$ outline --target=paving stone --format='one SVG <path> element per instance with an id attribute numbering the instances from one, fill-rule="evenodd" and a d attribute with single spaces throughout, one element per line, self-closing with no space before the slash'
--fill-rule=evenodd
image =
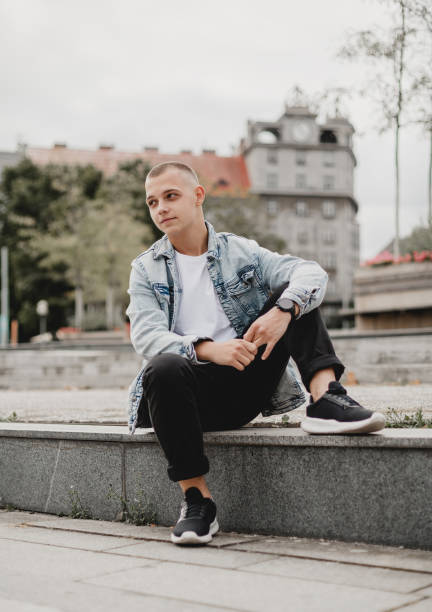
<path id="1" fill-rule="evenodd" d="M 348 543 L 331 541 L 295 538 L 270 537 L 261 539 L 255 542 L 251 542 L 235 545 L 236 550 L 245 550 L 253 552 L 266 552 L 278 555 L 284 555 L 314 559 L 329 560 L 388 568 L 411 570 L 432 573 L 432 552 L 426 551 L 358 543 Z"/>
<path id="2" fill-rule="evenodd" d="M 348 609 L 352 612 L 375 612 L 397 607 L 416 601 L 418 597 L 376 590 L 331 584 L 315 581 L 256 574 L 239 570 L 233 570 L 200 566 L 188 566 L 167 562 L 162 562 L 153 567 L 128 570 L 107 576 L 86 580 L 85 583 L 113 587 L 128 591 L 132 590 L 154 595 L 162 595 L 206 604 L 224 606 L 254 612 L 269 610 L 273 612 L 286 612 L 286 609 L 316 611 L 323 612 Z"/>
<path id="3" fill-rule="evenodd" d="M 6 539 L 40 543 L 56 546 L 89 550 L 97 550 L 101 551 L 111 546 L 118 546 L 124 544 L 124 539 L 113 537 L 100 535 L 54 530 L 41 529 L 36 527 L 23 525 L 0 525 L 0 540 Z"/>
<path id="4" fill-rule="evenodd" d="M 80 519 L 64 518 L 60 524 L 55 521 L 39 521 L 34 523 L 34 527 L 53 530 L 63 530 L 73 532 L 79 532 L 122 537 L 127 541 L 128 538 L 170 541 L 171 528 L 160 526 L 139 526 L 123 522 L 104 521 Z M 33 525 L 32 521 L 26 521 L 26 524 Z"/>
<path id="5" fill-rule="evenodd" d="M 237 551 L 224 548 L 220 549 L 213 547 L 206 546 L 186 547 L 175 545 L 171 542 L 156 542 L 143 542 L 131 544 L 127 544 L 123 546 L 109 549 L 110 554 L 128 555 L 150 559 L 156 559 L 160 560 L 210 566 L 226 568 L 238 568 L 247 565 L 257 563 L 268 557 L 275 559 L 278 557 L 259 553 L 250 553 L 243 551 Z M 424 586 L 424 582 L 418 586 Z"/>
<path id="6" fill-rule="evenodd" d="M 9 612 L 58 612 L 60 608 L 54 607 L 34 604 L 29 602 L 24 602 L 19 600 L 15 600 L 7 598 L 0 596 L 0 609 Z"/>
<path id="7" fill-rule="evenodd" d="M 143 567 L 149 564 L 154 564 L 153 560 L 140 559 L 89 550 L 75 549 L 71 547 L 63 548 L 49 544 L 31 543 L 13 540 L 6 540 L 2 539 L 1 544 L 0 566 L 3 580 L 6 575 L 21 575 L 27 578 L 41 578 L 48 577 L 53 580 L 68 581 L 74 581 L 103 575 L 135 567 Z"/>
<path id="8" fill-rule="evenodd" d="M 279 558 L 266 560 L 241 568 L 245 571 L 292 577 L 292 578 L 311 579 L 336 584 L 347 585 L 403 593 L 407 593 L 430 584 L 432 576 L 427 574 L 372 567 L 368 567 L 329 561 L 319 561 L 289 557 L 277 557 Z"/>
<path id="9" fill-rule="evenodd" d="M 18 510 L 14 511 L 0 510 L 0 523 L 7 523 L 16 524 L 24 522 L 46 522 L 48 514 L 44 513 L 37 513 L 21 511 Z M 52 515 L 52 524 L 64 520 L 64 517 Z"/>
<path id="10" fill-rule="evenodd" d="M 123 522 L 104 521 L 79 519 L 74 519 L 63 517 L 61 524 L 56 521 L 39 521 L 34 525 L 40 528 L 45 528 L 86 532 L 98 534 L 119 536 L 127 538 L 130 537 L 137 539 L 156 540 L 171 542 L 170 535 L 173 527 L 153 526 L 138 526 Z M 259 535 L 253 535 L 224 532 L 219 531 L 214 537 L 208 546 L 219 548 L 239 543 L 254 541 L 260 540 L 263 536 Z M 26 521 L 27 524 L 31 525 L 33 521 Z"/>
<path id="11" fill-rule="evenodd" d="M 426 598 L 408 606 L 403 609 L 403 612 L 431 612 L 432 608 L 432 599 L 428 598 Z"/>
<path id="12" fill-rule="evenodd" d="M 220 612 L 221 608 L 217 606 L 206 606 L 192 602 L 175 600 L 166 597 L 150 596 L 140 593 L 126 591 L 108 587 L 101 587 L 80 582 L 53 581 L 48 579 L 21 576 L 8 576 L 7 586 L 8 596 L 25 603 L 30 602 L 41 605 L 51 606 L 55 611 L 68 612 L 86 611 L 97 612 L 116 612 L 123 610 L 130 612 L 142 612 L 147 610 L 153 612 Z M 224 612 L 231 612 L 229 608 L 224 608 Z"/>
<path id="13" fill-rule="evenodd" d="M 421 595 L 427 597 L 431 597 L 432 599 L 432 581 L 429 586 L 418 591 L 417 592 L 416 594 L 420 596 Z"/>

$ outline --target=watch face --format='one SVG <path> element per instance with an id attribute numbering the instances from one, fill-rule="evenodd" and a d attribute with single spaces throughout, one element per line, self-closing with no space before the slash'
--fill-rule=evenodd
<path id="1" fill-rule="evenodd" d="M 294 305 L 293 301 L 288 298 L 280 298 L 276 303 L 280 308 L 286 311 L 289 311 Z"/>
<path id="2" fill-rule="evenodd" d="M 296 141 L 302 142 L 306 140 L 310 137 L 311 133 L 311 128 L 310 124 L 304 121 L 297 121 L 294 125 L 292 130 L 293 136 Z"/>

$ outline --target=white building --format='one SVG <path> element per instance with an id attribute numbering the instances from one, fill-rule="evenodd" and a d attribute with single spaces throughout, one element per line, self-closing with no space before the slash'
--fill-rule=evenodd
<path id="1" fill-rule="evenodd" d="M 341 307 L 347 307 L 352 301 L 354 272 L 359 262 L 359 228 L 356 218 L 358 207 L 353 195 L 353 177 L 356 161 L 352 148 L 353 126 L 343 117 L 328 119 L 325 124 L 318 124 L 316 115 L 303 106 L 285 107 L 283 115 L 276 122 L 248 121 L 246 138 L 242 140 L 240 148 L 248 169 L 251 186 L 250 191 L 259 196 L 265 206 L 265 215 L 262 222 L 267 223 L 267 229 L 281 236 L 286 242 L 287 252 L 318 261 L 330 275 L 326 297 L 322 309 L 328 323 L 332 326 L 338 323 L 337 313 Z"/>

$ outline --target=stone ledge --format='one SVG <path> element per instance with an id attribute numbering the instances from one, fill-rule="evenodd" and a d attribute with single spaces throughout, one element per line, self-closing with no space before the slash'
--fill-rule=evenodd
<path id="1" fill-rule="evenodd" d="M 432 429 L 411 429 L 405 428 L 397 429 L 391 428 L 375 434 L 361 435 L 309 435 L 298 428 L 290 427 L 245 427 L 234 430 L 215 432 L 204 432 L 204 441 L 209 444 L 267 446 L 333 447 L 362 448 L 417 448 L 432 449 Z M 0 422 L 0 437 L 9 437 L 43 439 L 72 440 L 92 440 L 102 442 L 148 443 L 157 443 L 157 439 L 153 429 L 137 429 L 133 435 L 129 434 L 126 426 L 66 424 L 12 423 Z"/>
<path id="2" fill-rule="evenodd" d="M 376 434 L 357 436 L 310 436 L 297 429 L 245 427 L 239 430 L 204 433 L 205 450 L 210 462 L 210 470 L 206 477 L 218 508 L 218 517 L 222 531 L 332 539 L 432 549 L 432 536 L 430 471 L 432 440 L 431 430 L 389 430 Z M 139 502 L 150 515 L 156 512 L 158 525 L 173 525 L 177 520 L 181 496 L 179 486 L 167 478 L 166 460 L 152 430 L 138 430 L 132 437 L 124 426 L 0 423 L 0 504 L 26 510 L 69 515 L 72 511 L 71 489 L 79 496 L 80 504 L 95 518 L 115 520 L 123 511 L 121 498 Z M 108 495 L 114 489 L 116 496 Z"/>

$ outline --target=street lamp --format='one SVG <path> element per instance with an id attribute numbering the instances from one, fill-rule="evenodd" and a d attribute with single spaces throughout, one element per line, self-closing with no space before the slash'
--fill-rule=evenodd
<path id="1" fill-rule="evenodd" d="M 49 310 L 49 306 L 47 300 L 39 300 L 36 305 L 36 311 L 40 318 L 39 321 L 39 331 L 40 335 L 45 334 L 47 330 L 47 317 Z"/>

